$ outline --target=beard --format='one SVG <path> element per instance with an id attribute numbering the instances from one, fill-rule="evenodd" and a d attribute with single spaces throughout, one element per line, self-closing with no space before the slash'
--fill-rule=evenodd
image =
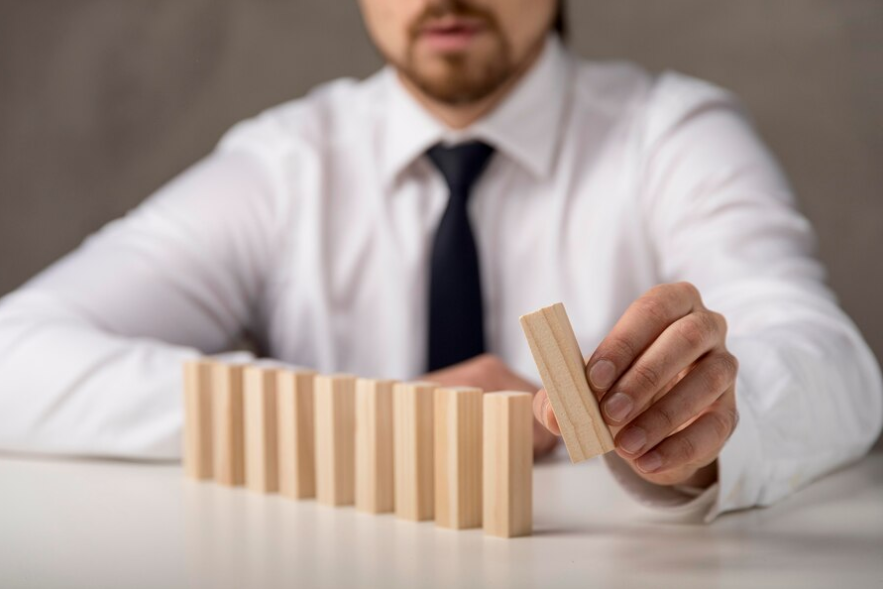
<path id="1" fill-rule="evenodd" d="M 427 8 L 409 29 L 408 46 L 403 60 L 387 59 L 400 73 L 422 92 L 438 102 L 453 105 L 460 105 L 478 102 L 491 94 L 513 76 L 516 70 L 509 44 L 493 14 L 473 6 L 461 0 L 456 0 Z M 445 16 L 457 16 L 479 19 L 483 22 L 482 43 L 468 51 L 432 56 L 420 55 L 416 49 L 423 25 L 428 21 Z"/>

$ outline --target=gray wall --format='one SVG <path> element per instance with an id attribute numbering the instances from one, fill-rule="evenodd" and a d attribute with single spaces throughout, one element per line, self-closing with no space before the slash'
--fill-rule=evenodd
<path id="1" fill-rule="evenodd" d="M 12 289 L 109 220 L 120 215 L 212 148 L 219 135 L 231 124 L 266 107 L 297 96 L 323 80 L 344 75 L 363 77 L 381 64 L 364 33 L 354 0 L 0 0 L 0 294 Z M 570 3 L 571 45 L 584 57 L 633 59 L 652 69 L 671 68 L 709 79 L 740 94 L 793 180 L 804 209 L 819 230 L 821 253 L 836 291 L 873 346 L 879 358 L 883 358 L 883 4 L 883 0 L 575 0 Z"/>

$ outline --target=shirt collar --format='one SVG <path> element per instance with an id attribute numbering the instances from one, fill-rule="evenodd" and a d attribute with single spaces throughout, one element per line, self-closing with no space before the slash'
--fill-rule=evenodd
<path id="1" fill-rule="evenodd" d="M 551 172 L 561 131 L 561 120 L 567 98 L 567 74 L 569 58 L 556 35 L 549 35 L 540 58 L 531 69 L 496 108 L 464 130 L 451 130 L 424 109 L 402 85 L 394 69 L 388 65 L 385 74 L 389 90 L 385 122 L 387 130 L 383 160 L 384 178 L 389 186 L 393 184 L 398 175 L 437 142 L 453 143 L 473 139 L 485 141 L 514 160 L 538 178 L 546 178 Z"/>

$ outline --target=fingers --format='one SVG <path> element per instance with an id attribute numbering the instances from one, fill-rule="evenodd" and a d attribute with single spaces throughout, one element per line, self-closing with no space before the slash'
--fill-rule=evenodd
<path id="1" fill-rule="evenodd" d="M 679 469 L 684 470 L 690 467 L 699 468 L 715 460 L 724 444 L 736 427 L 738 419 L 735 403 L 734 393 L 730 391 L 721 399 L 710 406 L 707 411 L 688 427 L 666 439 L 635 461 L 636 468 L 641 472 L 648 475 L 659 475 L 667 471 Z"/>
<path id="2" fill-rule="evenodd" d="M 663 333 L 669 325 L 690 313 L 702 305 L 698 290 L 691 284 L 684 282 L 657 286 L 635 301 L 626 311 L 592 356 L 588 364 L 587 375 L 592 388 L 599 399 L 632 364 L 645 349 Z"/>
<path id="3" fill-rule="evenodd" d="M 712 353 L 703 358 L 685 378 L 678 383 L 671 391 L 640 414 L 616 435 L 617 451 L 625 458 L 634 458 L 642 455 L 646 450 L 655 446 L 692 419 L 701 414 L 726 393 L 732 389 L 738 367 L 735 357 L 724 351 Z"/>
<path id="4" fill-rule="evenodd" d="M 660 335 L 618 380 L 610 394 L 604 397 L 601 406 L 605 419 L 611 425 L 626 423 L 652 403 L 657 394 L 677 377 L 679 373 L 690 366 L 708 352 L 723 343 L 726 332 L 726 322 L 721 315 L 710 311 L 700 310 L 689 314 L 671 324 Z"/>
<path id="5" fill-rule="evenodd" d="M 533 421 L 533 446 L 535 459 L 541 457 L 550 453 L 557 445 L 559 438 L 548 430 L 545 426 L 535 419 Z"/>
<path id="6" fill-rule="evenodd" d="M 548 429 L 552 433 L 556 435 L 561 435 L 560 428 L 551 406 L 551 403 L 545 389 L 541 389 L 534 397 L 533 402 L 533 410 L 536 420 Z"/>

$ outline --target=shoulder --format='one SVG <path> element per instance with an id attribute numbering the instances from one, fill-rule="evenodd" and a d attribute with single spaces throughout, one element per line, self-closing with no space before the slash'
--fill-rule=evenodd
<path id="1" fill-rule="evenodd" d="M 595 61 L 575 60 L 574 97 L 576 107 L 590 110 L 613 117 L 623 117 L 632 115 L 646 100 L 652 89 L 654 82 L 654 76 L 636 64 L 624 61 Z"/>
<path id="2" fill-rule="evenodd" d="M 318 86 L 302 97 L 269 108 L 255 116 L 237 123 L 223 135 L 209 161 L 217 163 L 216 168 L 230 173 L 235 168 L 241 181 L 260 188 L 260 192 L 265 196 L 270 224 L 280 229 L 288 226 L 305 199 L 317 191 L 304 189 L 318 186 L 330 156 L 338 152 L 334 147 L 351 143 L 352 135 L 371 132 L 386 87 L 381 72 L 363 81 L 339 79 Z M 235 197 L 254 200 L 254 191 L 238 190 Z"/>
<path id="3" fill-rule="evenodd" d="M 223 152 L 236 151 L 250 152 L 259 156 L 273 158 L 301 151 L 320 150 L 331 140 L 355 126 L 348 123 L 359 121 L 362 128 L 375 116 L 384 88 L 382 81 L 383 71 L 363 81 L 350 78 L 337 79 L 317 86 L 304 96 L 269 108 L 254 117 L 239 122 L 226 132 L 218 143 L 218 150 Z"/>
<path id="4" fill-rule="evenodd" d="M 702 112 L 724 109 L 744 116 L 740 103 L 732 93 L 710 82 L 673 71 L 654 73 L 634 63 L 623 61 L 578 61 L 575 83 L 575 99 L 578 106 L 617 120 L 639 134 L 646 143 L 652 144 L 684 121 Z"/>
<path id="5" fill-rule="evenodd" d="M 699 120 L 703 114 L 718 120 L 722 114 L 725 119 L 747 121 L 747 116 L 740 102 L 732 93 L 710 82 L 668 70 L 657 76 L 651 91 L 648 96 L 642 117 L 645 145 L 649 148 L 665 138 L 672 132 L 692 120 Z"/>

